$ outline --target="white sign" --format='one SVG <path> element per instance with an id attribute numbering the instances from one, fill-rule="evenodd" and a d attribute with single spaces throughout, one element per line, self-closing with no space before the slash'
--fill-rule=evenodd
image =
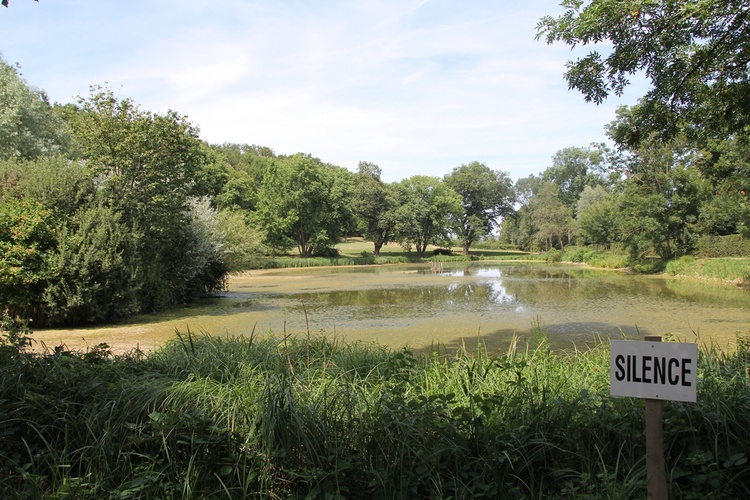
<path id="1" fill-rule="evenodd" d="M 697 402 L 697 344 L 666 342 L 634 341 L 611 341 L 610 372 L 610 393 L 614 396 L 625 396 L 641 398 Z"/>

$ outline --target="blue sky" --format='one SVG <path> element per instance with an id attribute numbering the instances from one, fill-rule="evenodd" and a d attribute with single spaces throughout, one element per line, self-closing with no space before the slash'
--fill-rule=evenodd
<path id="1" fill-rule="evenodd" d="M 535 40 L 535 26 L 542 16 L 563 13 L 558 1 L 438 0 L 211 0 L 10 0 L 10 8 L 0 8 L 0 50 L 8 63 L 19 63 L 26 82 L 46 91 L 52 102 L 70 102 L 89 93 L 89 85 L 106 84 L 121 97 L 130 97 L 144 109 L 156 112 L 176 110 L 200 128 L 202 138 L 211 143 L 235 142 L 268 146 L 278 154 L 308 153 L 330 163 L 355 170 L 360 159 L 378 164 L 387 182 L 418 174 L 443 176 L 457 166 L 476 160 L 509 173 L 513 180 L 545 170 L 558 149 L 605 141 L 604 126 L 614 118 L 617 106 L 634 104 L 640 93 L 629 88 L 624 99 L 612 98 L 600 106 L 585 102 L 579 93 L 568 90 L 563 77 L 565 62 L 576 55 L 568 47 Z"/>

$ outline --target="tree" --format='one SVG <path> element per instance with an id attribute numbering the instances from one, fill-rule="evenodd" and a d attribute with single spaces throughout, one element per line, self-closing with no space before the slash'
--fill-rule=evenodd
<path id="1" fill-rule="evenodd" d="M 255 210 L 259 194 L 266 171 L 274 162 L 277 157 L 272 149 L 263 146 L 242 144 L 225 143 L 220 145 L 210 145 L 211 149 L 225 159 L 228 166 L 227 171 L 227 177 L 224 182 L 222 189 L 214 199 L 215 205 L 225 208 L 239 208 L 251 212 Z"/>
<path id="2" fill-rule="evenodd" d="M 351 195 L 350 173 L 336 167 L 322 163 L 319 159 L 303 154 L 298 154 L 293 156 L 276 160 L 267 170 L 263 181 L 257 210 L 254 216 L 265 232 L 268 245 L 276 248 L 285 246 L 289 242 L 296 244 L 300 257 L 309 257 L 318 252 L 323 252 L 336 244 L 352 220 L 350 209 Z"/>
<path id="3" fill-rule="evenodd" d="M 573 221 L 570 208 L 560 199 L 560 192 L 558 186 L 547 181 L 541 187 L 539 192 L 530 202 L 528 216 L 533 220 L 533 224 L 537 231 L 535 236 L 539 240 L 545 242 L 545 248 L 548 250 L 554 247 L 556 239 L 563 251 L 566 239 L 570 241 L 573 225 Z"/>
<path id="4" fill-rule="evenodd" d="M 646 146 L 638 152 L 633 163 L 636 167 L 633 174 L 628 178 L 617 209 L 620 213 L 619 239 L 630 249 L 632 260 L 640 260 L 651 248 L 664 260 L 684 255 L 692 249 L 698 234 L 698 220 L 701 207 L 709 193 L 707 184 L 692 163 L 694 157 L 691 153 L 677 154 L 681 150 L 673 144 L 660 147 Z"/>
<path id="5" fill-rule="evenodd" d="M 10 66 L 0 56 L 0 119 L 0 159 L 34 159 L 43 156 L 63 153 L 70 147 L 71 136 L 64 122 L 54 113 L 45 93 L 28 85 L 22 78 L 17 68 Z"/>
<path id="6" fill-rule="evenodd" d="M 499 223 L 499 219 L 513 213 L 513 187 L 512 182 L 506 173 L 489 169 L 486 165 L 478 162 L 471 163 L 454 168 L 450 174 L 446 175 L 444 180 L 447 187 L 455 191 L 461 196 L 463 209 L 454 219 L 453 229 L 461 242 L 464 254 L 468 255 L 470 247 L 476 241 L 492 233 Z"/>
<path id="7" fill-rule="evenodd" d="M 206 291 L 220 287 L 224 278 L 217 270 L 212 248 L 196 238 L 196 216 L 190 202 L 195 190 L 197 176 L 209 160 L 196 128 L 178 113 L 170 111 L 162 115 L 143 111 L 129 99 L 117 99 L 110 89 L 95 86 L 89 99 L 79 98 L 79 110 L 71 115 L 71 124 L 81 145 L 81 151 L 98 183 L 98 201 L 118 214 L 119 219 L 137 241 L 136 263 L 140 310 L 156 310 L 195 299 Z M 203 250 L 212 255 L 198 255 Z"/>
<path id="8" fill-rule="evenodd" d="M 663 138 L 673 138 L 680 129 L 697 132 L 712 132 L 721 135 L 742 130 L 750 124 L 750 80 L 747 67 L 750 60 L 750 2 L 746 0 L 693 0 L 671 1 L 635 0 L 566 0 L 561 4 L 567 11 L 558 17 L 546 16 L 537 24 L 537 38 L 544 37 L 548 43 L 561 41 L 572 47 L 606 43 L 612 47 L 607 56 L 594 49 L 582 58 L 568 62 L 565 76 L 571 89 L 579 90 L 587 101 L 600 103 L 611 94 L 621 95 L 633 75 L 644 74 L 651 85 L 639 108 L 643 132 L 658 131 Z"/>
<path id="9" fill-rule="evenodd" d="M 740 234 L 750 238 L 750 158 L 750 133 L 735 134 L 723 140 L 708 142 L 700 151 L 696 161 L 696 167 L 711 185 L 712 197 L 703 207 L 700 217 L 704 233 L 721 235 Z"/>
<path id="10" fill-rule="evenodd" d="M 576 147 L 570 147 L 558 151 L 553 157 L 553 164 L 542 173 L 542 179 L 558 186 L 561 201 L 567 206 L 575 209 L 578 199 L 586 186 L 600 185 L 606 182 L 599 174 L 602 170 L 604 159 L 602 152 L 596 149 L 591 149 Z"/>
<path id="11" fill-rule="evenodd" d="M 532 174 L 526 177 L 518 179 L 513 186 L 513 196 L 518 206 L 511 217 L 506 217 L 502 222 L 500 233 L 501 239 L 510 244 L 516 245 L 520 249 L 534 251 L 535 236 L 538 230 L 530 216 L 531 211 L 529 206 L 535 195 L 537 195 L 544 182 L 541 177 Z"/>
<path id="12" fill-rule="evenodd" d="M 438 178 L 420 175 L 416 175 L 403 180 L 399 184 L 399 207 L 396 212 L 397 224 L 397 233 L 400 241 L 406 246 L 413 244 L 419 257 L 424 257 L 428 244 L 445 244 L 449 241 L 450 219 L 462 213 L 461 196 L 450 188 Z"/>
<path id="13" fill-rule="evenodd" d="M 61 156 L 55 156 L 26 161 L 10 160 L 0 163 L 0 197 L 13 197 L 41 202 L 44 206 L 53 207 L 57 217 L 72 217 L 81 205 L 90 203 L 96 196 L 96 187 L 90 171 L 85 163 L 78 161 L 71 161 Z"/>
<path id="14" fill-rule="evenodd" d="M 355 215 L 358 220 L 358 227 L 366 239 L 373 242 L 374 246 L 373 254 L 378 256 L 383 245 L 387 244 L 394 239 L 396 224 L 397 195 L 394 185 L 383 183 L 381 179 L 381 169 L 376 165 L 368 162 L 360 161 L 355 179 L 353 202 Z"/>
<path id="15" fill-rule="evenodd" d="M 55 246 L 54 216 L 52 210 L 33 200 L 19 200 L 15 198 L 0 200 L 0 308 L 10 308 L 12 313 L 26 317 L 35 316 L 43 302 L 42 297 L 46 285 L 53 276 L 47 263 L 48 256 Z"/>
<path id="16" fill-rule="evenodd" d="M 608 248 L 617 238 L 618 217 L 617 198 L 598 185 L 594 187 L 586 186 L 583 191 L 578 201 L 576 210 L 577 236 L 583 244 L 597 244 Z"/>
<path id="17" fill-rule="evenodd" d="M 221 209 L 217 215 L 216 231 L 221 244 L 220 251 L 230 273 L 236 273 L 249 269 L 258 264 L 260 258 L 265 255 L 266 249 L 262 243 L 262 235 L 260 231 L 248 224 L 246 214 L 240 210 Z"/>
<path id="18" fill-rule="evenodd" d="M 66 224 L 59 227 L 57 246 L 47 259 L 54 277 L 43 292 L 48 311 L 47 321 L 51 323 L 81 324 L 120 320 L 138 311 L 138 283 L 136 279 L 136 238 L 121 222 L 119 214 L 110 207 L 96 206 L 82 207 Z"/>

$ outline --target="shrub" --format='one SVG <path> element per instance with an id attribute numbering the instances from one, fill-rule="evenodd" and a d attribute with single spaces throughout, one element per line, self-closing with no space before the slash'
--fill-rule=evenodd
<path id="1" fill-rule="evenodd" d="M 622 254 L 611 252 L 594 252 L 587 258 L 587 263 L 593 266 L 611 269 L 622 269 L 628 267 L 628 256 Z"/>
<path id="2" fill-rule="evenodd" d="M 586 261 L 586 257 L 587 251 L 585 247 L 570 246 L 565 249 L 564 255 L 564 259 L 571 262 L 582 263 Z"/>
<path id="3" fill-rule="evenodd" d="M 44 293 L 49 315 L 49 324 L 62 323 L 72 324 L 91 323 L 119 320 L 137 311 L 137 284 L 134 278 L 134 267 L 135 239 L 122 224 L 119 215 L 109 208 L 100 206 L 81 210 L 69 221 L 69 227 L 61 229 L 57 250 L 47 261 L 55 273 L 55 279 L 51 280 Z"/>
<path id="4" fill-rule="evenodd" d="M 453 251 L 451 249 L 443 248 L 435 248 L 433 251 L 433 255 L 443 255 L 448 256 L 453 255 Z"/>
<path id="5" fill-rule="evenodd" d="M 560 262 L 562 261 L 563 253 L 561 250 L 555 249 L 551 249 L 544 254 L 545 256 L 545 260 L 548 262 Z"/>
<path id="6" fill-rule="evenodd" d="M 731 257 L 735 256 L 742 257 L 750 257 L 750 239 L 747 239 L 738 234 L 723 236 L 701 236 L 697 241 L 695 253 L 701 257 Z"/>
<path id="7" fill-rule="evenodd" d="M 323 247 L 321 248 L 316 248 L 313 253 L 313 257 L 331 258 L 335 258 L 339 256 L 339 250 L 334 247 Z"/>
<path id="8" fill-rule="evenodd" d="M 673 276 L 682 275 L 690 275 L 694 274 L 695 268 L 695 259 L 691 256 L 683 256 L 678 259 L 672 260 L 667 263 L 664 270 L 664 272 Z"/>

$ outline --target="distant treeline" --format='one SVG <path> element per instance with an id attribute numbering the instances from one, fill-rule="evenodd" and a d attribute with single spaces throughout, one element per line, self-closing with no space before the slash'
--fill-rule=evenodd
<path id="1" fill-rule="evenodd" d="M 713 241 L 713 248 L 745 248 L 750 231 L 749 136 L 734 134 L 721 141 L 699 144 L 680 137 L 668 143 L 645 137 L 636 144 L 627 140 L 633 109 L 623 108 L 608 129 L 618 148 L 615 152 L 600 145 L 560 150 L 546 170 L 513 183 L 507 174 L 477 162 L 460 165 L 443 177 L 418 175 L 392 183 L 382 182 L 380 167 L 363 160 L 354 171 L 324 162 L 308 154 L 278 155 L 268 147 L 243 144 L 208 144 L 200 140 L 197 127 L 175 111 L 159 114 L 146 111 L 129 99 L 118 98 L 106 87 L 91 87 L 89 95 L 69 104 L 50 104 L 44 92 L 28 85 L 15 68 L 0 60 L 0 87 L 3 97 L 0 119 L 0 308 L 43 324 L 75 324 L 109 322 L 135 313 L 162 310 L 224 289 L 229 273 L 262 265 L 269 258 L 295 251 L 301 257 L 336 257 L 335 245 L 347 234 L 360 234 L 372 243 L 376 258 L 382 246 L 395 241 L 421 258 L 429 245 L 458 245 L 468 254 L 472 245 L 489 240 L 527 250 L 563 249 L 570 244 L 627 248 L 633 263 L 653 253 L 665 260 L 694 252 L 698 241 Z M 720 242 L 726 236 L 734 238 L 729 245 Z"/>

